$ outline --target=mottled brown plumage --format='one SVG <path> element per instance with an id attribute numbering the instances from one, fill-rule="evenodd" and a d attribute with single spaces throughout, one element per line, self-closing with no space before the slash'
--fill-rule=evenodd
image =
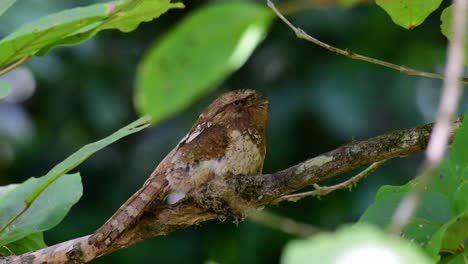
<path id="1" fill-rule="evenodd" d="M 103 226 L 95 232 L 90 240 L 95 246 L 103 243 L 110 245 L 125 231 L 137 223 L 138 219 L 153 201 L 157 199 L 162 200 L 169 194 L 174 192 L 183 193 L 187 196 L 191 196 L 201 202 L 204 198 L 200 190 L 208 184 L 215 185 L 222 185 L 225 178 L 236 175 L 261 174 L 265 153 L 265 127 L 268 114 L 268 101 L 259 93 L 253 90 L 237 90 L 223 94 L 207 107 L 187 134 L 178 144 L 161 162 L 147 180 L 139 191 L 129 198 Z"/>

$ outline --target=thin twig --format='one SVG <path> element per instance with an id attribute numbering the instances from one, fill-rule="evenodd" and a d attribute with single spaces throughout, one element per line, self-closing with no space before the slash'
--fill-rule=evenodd
<path id="1" fill-rule="evenodd" d="M 257 211 L 247 218 L 253 222 L 261 224 L 284 233 L 300 237 L 308 237 L 317 234 L 320 230 L 315 227 L 305 223 L 299 222 L 295 220 L 269 212 L 265 210 Z"/>
<path id="2" fill-rule="evenodd" d="M 316 189 L 312 191 L 297 193 L 282 196 L 275 200 L 276 203 L 284 201 L 291 200 L 289 199 L 295 200 L 313 196 L 323 196 L 337 190 L 349 188 L 355 185 L 362 179 L 374 171 L 383 164 L 387 160 L 383 160 L 374 163 L 364 170 L 356 175 L 345 181 L 335 185 L 327 187 L 328 186 L 318 186 L 316 183 L 314 186 Z"/>
<path id="3" fill-rule="evenodd" d="M 28 61 L 31 57 L 31 55 L 29 55 L 22 58 L 16 62 L 8 66 L 1 70 L 0 71 L 0 76 L 5 74 L 9 72 L 23 64 Z"/>
<path id="4" fill-rule="evenodd" d="M 380 60 L 362 55 L 351 51 L 347 49 L 345 50 L 332 46 L 317 39 L 313 37 L 308 34 L 302 29 L 295 26 L 280 13 L 271 0 L 267 0 L 268 6 L 275 12 L 277 16 L 293 30 L 298 38 L 306 40 L 330 51 L 347 57 L 353 59 L 363 61 L 374 64 L 386 67 L 400 72 L 401 73 L 409 75 L 444 80 L 446 76 L 434 73 L 422 71 L 407 67 L 391 63 L 386 61 Z M 464 83 L 468 83 L 468 78 L 463 77 L 459 76 L 459 80 Z"/>
<path id="5" fill-rule="evenodd" d="M 452 25 L 452 41 L 449 43 L 447 61 L 445 71 L 446 79 L 444 80 L 438 113 L 435 125 L 428 144 L 425 161 L 421 167 L 418 179 L 418 184 L 403 198 L 393 216 L 389 229 L 393 234 L 400 234 L 410 220 L 420 203 L 422 195 L 429 185 L 431 184 L 446 151 L 453 125 L 452 121 L 458 108 L 459 103 L 463 90 L 459 81 L 460 76 L 463 74 L 463 68 L 465 33 L 467 0 L 455 0 L 454 13 Z"/>
<path id="6" fill-rule="evenodd" d="M 337 0 L 296 0 L 294 1 L 285 1 L 277 4 L 277 8 L 282 14 L 286 16 L 292 14 L 304 11 L 310 9 L 314 9 L 328 7 L 337 6 Z M 362 4 L 368 4 L 375 3 L 375 0 L 360 0 L 355 2 L 353 5 Z"/>

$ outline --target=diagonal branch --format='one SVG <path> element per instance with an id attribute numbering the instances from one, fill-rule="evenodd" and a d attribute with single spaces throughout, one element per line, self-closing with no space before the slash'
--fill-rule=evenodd
<path id="1" fill-rule="evenodd" d="M 228 178 L 225 186 L 207 187 L 206 192 L 207 197 L 215 193 L 222 193 L 235 198 L 238 203 L 243 205 L 245 215 L 259 207 L 274 203 L 279 197 L 325 180 L 344 172 L 352 170 L 365 165 L 422 151 L 426 146 L 434 124 L 428 124 L 418 127 L 394 131 L 372 138 L 360 141 L 355 141 L 286 169 L 272 174 L 236 177 Z M 81 263 L 90 261 L 101 256 L 153 237 L 166 235 L 174 231 L 209 220 L 225 216 L 201 209 L 192 199 L 187 199 L 176 204 L 146 212 L 135 227 L 122 235 L 115 243 L 110 246 L 95 247 L 89 243 L 89 236 L 85 236 L 22 255 L 0 258 L 0 263 Z M 451 132 L 452 138 L 461 121 L 461 117 L 455 122 Z"/>
<path id="2" fill-rule="evenodd" d="M 423 77 L 428 78 L 444 80 L 446 76 L 439 74 L 417 70 L 412 68 L 407 67 L 395 64 L 385 61 L 373 58 L 356 53 L 347 49 L 345 50 L 338 48 L 323 42 L 315 38 L 308 34 L 303 30 L 293 25 L 284 15 L 280 13 L 271 0 L 267 0 L 268 5 L 275 13 L 296 35 L 298 39 L 303 39 L 328 50 L 337 54 L 345 56 L 349 58 L 366 62 L 378 65 L 392 69 L 404 74 Z M 463 83 L 468 83 L 468 78 L 460 77 L 459 80 Z"/>

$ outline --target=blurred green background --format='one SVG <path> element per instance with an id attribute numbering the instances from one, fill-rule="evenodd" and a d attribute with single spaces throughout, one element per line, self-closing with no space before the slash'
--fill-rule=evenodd
<path id="1" fill-rule="evenodd" d="M 351 141 L 378 135 L 391 130 L 432 122 L 436 111 L 441 81 L 403 75 L 388 69 L 338 56 L 297 38 L 285 24 L 276 20 L 266 38 L 243 67 L 228 78 L 216 89 L 173 118 L 122 140 L 99 152 L 78 168 L 83 178 L 84 196 L 59 226 L 45 233 L 46 243 L 53 244 L 93 232 L 132 194 L 137 190 L 162 158 L 173 148 L 191 126 L 205 106 L 219 94 L 230 89 L 251 88 L 261 90 L 270 101 L 271 108 L 267 134 L 267 154 L 264 173 L 280 170 Z M 21 182 L 32 176 L 42 176 L 54 165 L 85 144 L 101 138 L 137 118 L 133 104 L 133 91 L 136 68 L 145 50 L 194 9 L 222 1 L 189 1 L 184 9 L 170 11 L 152 22 L 143 24 L 134 32 L 104 31 L 79 46 L 57 48 L 44 57 L 34 57 L 21 69 L 3 77 L 12 79 L 16 95 L 0 102 L 0 185 Z M 446 40 L 439 31 L 441 7 L 429 17 L 425 23 L 410 32 L 394 24 L 385 12 L 374 4 L 359 5 L 349 9 L 341 9 L 332 1 L 307 1 L 308 8 L 289 16 L 293 23 L 324 42 L 373 57 L 422 70 L 441 73 L 444 65 Z M 201 263 L 211 260 L 221 263 L 278 263 L 284 244 L 294 237 L 247 220 L 237 225 L 227 221 L 212 221 L 145 242 L 98 259 L 94 263 Z M 318 199 L 308 198 L 296 203 L 283 203 L 266 209 L 271 211 L 331 231 L 342 224 L 355 222 L 373 200 L 378 187 L 384 184 L 402 184 L 415 175 L 422 154 L 420 154 L 388 162 L 350 192 L 340 191 Z M 97 1 L 22 0 L 16 3 L 0 20 L 0 39 L 26 22 L 69 7 L 91 4 Z M 465 96 L 460 112 L 468 108 L 468 101 Z M 328 181 L 332 183 L 348 177 L 351 173 Z"/>

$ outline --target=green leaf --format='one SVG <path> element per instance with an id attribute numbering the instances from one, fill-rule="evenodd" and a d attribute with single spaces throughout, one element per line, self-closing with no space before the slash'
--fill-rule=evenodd
<path id="1" fill-rule="evenodd" d="M 423 197 L 420 205 L 415 214 L 403 231 L 403 236 L 409 240 L 420 245 L 426 245 L 436 231 L 445 223 L 450 220 L 453 214 L 451 205 L 448 197 L 438 192 L 430 190 L 425 193 Z M 389 225 L 395 211 L 401 201 L 406 195 L 409 190 L 417 184 L 417 180 L 413 180 L 402 186 L 382 186 L 379 190 L 376 196 L 376 201 L 368 207 L 364 214 L 360 218 L 359 222 L 364 223 L 370 223 L 385 229 Z"/>
<path id="2" fill-rule="evenodd" d="M 17 0 L 1 0 L 0 3 L 0 16 L 4 14 L 16 1 Z"/>
<path id="3" fill-rule="evenodd" d="M 340 229 L 335 233 L 326 233 L 318 235 L 306 240 L 296 240 L 288 243 L 285 248 L 281 260 L 281 264 L 323 263 L 321 264 L 350 263 L 381 263 L 379 262 L 408 264 L 417 263 L 419 264 L 432 263 L 418 248 L 409 244 L 405 241 L 389 235 L 373 227 L 361 224 L 353 227 L 345 227 Z"/>
<path id="4" fill-rule="evenodd" d="M 468 262 L 468 247 L 465 247 L 465 251 L 459 254 L 453 255 L 449 257 L 448 257 L 442 262 L 439 263 L 444 264 L 467 264 Z"/>
<path id="5" fill-rule="evenodd" d="M 273 18 L 271 11 L 264 6 L 246 2 L 230 2 L 208 5 L 195 11 L 172 30 L 162 39 L 154 44 L 144 57 L 137 70 L 135 104 L 140 113 L 151 115 L 156 123 L 181 110 L 203 94 L 219 85 L 226 77 L 243 65 L 255 48 L 264 38 Z"/>
<path id="6" fill-rule="evenodd" d="M 82 192 L 81 178 L 78 173 L 62 177 L 50 185 L 25 213 L 20 216 L 16 221 L 0 234 L 0 246 L 8 245 L 13 242 L 17 241 L 16 245 L 20 245 L 18 240 L 22 239 L 28 236 L 50 229 L 59 223 L 65 216 L 73 205 L 80 199 Z M 31 178 L 20 184 L 12 184 L 0 188 L 0 226 L 2 226 L 23 208 L 25 199 L 41 182 L 46 176 L 39 178 Z M 44 246 L 39 241 L 39 246 Z"/>
<path id="7" fill-rule="evenodd" d="M 410 219 L 410 223 L 406 226 L 403 232 L 403 236 L 416 243 L 423 245 L 427 243 L 438 229 L 452 217 L 451 205 L 449 199 L 445 196 L 436 192 L 426 192 L 423 197 L 421 204 L 414 216 Z M 380 189 L 377 196 L 379 197 L 365 212 L 361 217 L 359 223 L 367 223 L 376 225 L 382 228 L 386 228 L 389 224 L 396 209 L 403 198 L 407 193 L 401 190 L 409 190 L 408 186 L 413 185 L 415 181 L 411 181 L 407 184 L 402 186 L 385 186 Z"/>
<path id="8" fill-rule="evenodd" d="M 376 198 L 376 202 L 368 208 L 372 210 L 368 212 L 366 211 L 361 218 L 362 221 L 365 215 L 368 219 L 372 223 L 384 227 L 389 224 L 389 221 L 394 211 L 402 199 L 412 187 L 416 185 L 417 181 L 413 180 L 402 186 L 382 186 L 378 191 Z M 448 221 L 453 214 L 451 210 L 450 202 L 445 195 L 429 190 L 423 195 L 421 204 L 414 217 L 421 218 L 441 223 Z M 370 214 L 372 211 L 375 216 L 373 217 L 365 214 Z M 381 221 L 371 221 L 374 219 L 381 219 Z"/>
<path id="9" fill-rule="evenodd" d="M 465 211 L 468 211 L 468 181 L 464 181 L 457 189 L 454 196 L 454 209 L 456 213 L 461 213 Z"/>
<path id="10" fill-rule="evenodd" d="M 9 248 L 8 249 L 7 251 L 4 247 L 0 247 L 0 254 L 5 255 L 10 255 L 10 251 L 17 255 L 23 254 L 29 252 L 46 247 L 47 246 L 44 241 L 43 238 L 43 234 L 44 233 L 40 232 L 38 233 L 34 233 L 23 238 L 8 244 L 5 247 Z"/>
<path id="11" fill-rule="evenodd" d="M 74 8 L 50 15 L 33 22 L 25 25 L 5 38 L 0 41 L 0 68 L 13 61 L 21 57 L 34 54 L 42 48 L 80 29 L 97 21 L 105 19 L 110 13 L 109 8 L 110 4 L 98 4 L 85 7 Z"/>
<path id="12" fill-rule="evenodd" d="M 450 40 L 452 39 L 451 34 L 452 23 L 453 15 L 453 5 L 450 5 L 450 6 L 444 9 L 441 15 L 441 30 L 442 34 Z M 464 64 L 468 66 L 468 42 L 465 41 L 464 51 L 465 49 Z M 465 33 L 466 36 L 468 32 L 468 28 Z"/>
<path id="13" fill-rule="evenodd" d="M 89 157 L 96 152 L 122 138 L 129 135 L 140 131 L 149 126 L 150 118 L 148 117 L 143 117 L 120 129 L 109 136 L 96 142 L 88 144 L 83 147 L 52 168 L 41 180 L 40 184 L 26 197 L 25 202 L 28 204 L 33 201 L 53 182 L 61 176 L 75 168 Z"/>
<path id="14" fill-rule="evenodd" d="M 376 195 L 376 201 L 385 200 L 389 198 L 387 197 L 394 197 L 392 196 L 401 197 L 413 188 L 417 183 L 414 179 L 408 182 L 408 183 L 401 186 L 397 186 L 385 185 L 380 188 L 379 189 Z"/>
<path id="15" fill-rule="evenodd" d="M 150 117 L 143 117 L 120 129 L 111 135 L 94 143 L 88 144 L 83 147 L 50 170 L 46 175 L 38 179 L 34 179 L 34 182 L 28 185 L 28 194 L 24 196 L 21 200 L 14 200 L 22 206 L 16 206 L 16 211 L 4 213 L 0 209 L 0 228 L 7 224 L 11 228 L 18 225 L 17 223 L 21 217 L 28 213 L 31 209 L 29 209 L 17 219 L 13 220 L 23 208 L 27 209 L 27 205 L 34 205 L 36 204 L 35 200 L 39 200 L 43 197 L 42 193 L 46 192 L 53 184 L 54 182 L 59 180 L 61 176 L 75 168 L 93 154 L 99 150 L 128 135 L 135 133 L 149 126 Z M 6 233 L 0 233 L 0 247 L 2 240 L 2 234 Z M 4 192 L 8 193 L 9 189 L 5 189 Z M 9 218 L 5 220 L 4 216 L 8 216 Z M 0 204 L 2 200 L 0 195 Z"/>
<path id="16" fill-rule="evenodd" d="M 397 207 L 402 197 L 393 196 L 386 199 L 381 199 L 375 202 L 369 206 L 359 220 L 359 222 L 370 223 L 378 226 L 384 229 L 390 222 L 393 214 L 393 210 Z"/>
<path id="17" fill-rule="evenodd" d="M 431 188 L 445 191 L 445 193 L 450 199 L 456 213 L 460 213 L 468 208 L 468 194 L 467 190 L 468 174 L 468 148 L 465 146 L 468 146 L 468 121 L 465 119 L 462 123 L 457 131 L 449 152 L 449 157 L 442 165 L 442 172 L 441 181 L 434 183 Z M 468 117 L 468 112 L 464 114 Z"/>
<path id="18" fill-rule="evenodd" d="M 100 30 L 105 29 L 118 29 L 123 32 L 129 32 L 134 30 L 142 22 L 148 22 L 158 17 L 162 14 L 166 12 L 171 8 L 181 8 L 185 6 L 181 3 L 170 3 L 170 0 L 133 0 L 121 5 L 121 9 L 119 12 L 100 27 Z"/>
<path id="19" fill-rule="evenodd" d="M 45 17 L 27 24 L 0 41 L 0 68 L 13 61 L 21 57 L 29 55 L 44 55 L 52 48 L 59 45 L 70 45 L 82 42 L 90 38 L 101 30 L 108 29 L 120 29 L 124 31 L 130 31 L 137 27 L 140 22 L 149 21 L 170 9 L 183 7 L 182 3 L 170 3 L 170 0 L 133 0 L 120 3 L 112 2 L 81 7 L 65 10 Z"/>
<path id="20" fill-rule="evenodd" d="M 431 256 L 437 256 L 441 251 L 446 252 L 456 252 L 460 250 L 463 246 L 464 242 L 468 237 L 468 210 L 455 217 L 439 229 L 427 245 L 426 250 Z"/>
<path id="21" fill-rule="evenodd" d="M 7 96 L 10 92 L 12 88 L 10 83 L 6 82 L 2 80 L 0 80 L 0 99 L 1 99 Z"/>
<path id="22" fill-rule="evenodd" d="M 452 200 L 452 198 L 458 185 L 461 183 L 461 179 L 462 171 L 460 167 L 455 164 L 453 160 L 447 159 L 442 161 L 440 173 L 439 177 L 435 179 L 430 188 L 433 190 L 438 192 L 448 197 Z"/>
<path id="23" fill-rule="evenodd" d="M 124 32 L 128 32 L 133 30 L 142 22 L 148 22 L 158 17 L 162 14 L 173 8 L 182 8 L 185 6 L 181 3 L 170 3 L 170 0 L 129 0 L 121 4 L 112 6 L 112 13 L 104 20 L 99 21 L 92 24 L 77 31 L 63 39 L 61 39 L 41 49 L 38 53 L 39 56 L 47 53 L 52 48 L 59 45 L 72 45 L 80 43 L 92 37 L 100 31 L 107 29 L 118 29 Z"/>
<path id="24" fill-rule="evenodd" d="M 376 0 L 376 3 L 388 13 L 392 19 L 394 23 L 407 29 L 412 29 L 419 25 L 435 10 L 440 6 L 442 0 Z"/>
<path id="25" fill-rule="evenodd" d="M 443 224 L 439 222 L 430 221 L 426 219 L 422 218 L 413 217 L 405 228 L 403 232 L 403 237 L 407 239 L 412 243 L 419 245 L 421 247 L 425 247 L 429 242 L 433 236 Z"/>

